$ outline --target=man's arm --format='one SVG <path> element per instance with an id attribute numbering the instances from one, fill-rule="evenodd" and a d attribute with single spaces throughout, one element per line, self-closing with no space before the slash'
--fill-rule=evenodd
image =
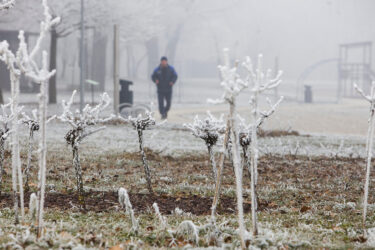
<path id="1" fill-rule="evenodd" d="M 159 68 L 157 66 L 153 72 L 151 76 L 152 81 L 157 84 L 158 84 L 159 80 L 157 74 L 157 72 Z"/>
<path id="2" fill-rule="evenodd" d="M 178 78 L 178 77 L 177 73 L 173 67 L 171 67 L 172 74 L 171 81 L 174 85 L 175 84 Z"/>

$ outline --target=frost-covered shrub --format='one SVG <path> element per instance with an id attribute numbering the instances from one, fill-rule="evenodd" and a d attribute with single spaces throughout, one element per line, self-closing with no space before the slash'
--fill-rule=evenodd
<path id="1" fill-rule="evenodd" d="M 211 164 L 213 177 L 214 181 L 216 180 L 217 176 L 216 160 L 215 160 L 213 148 L 217 143 L 221 135 L 225 132 L 226 126 L 223 120 L 223 115 L 219 118 L 214 117 L 210 112 L 207 112 L 208 116 L 204 120 L 200 120 L 198 116 L 194 117 L 194 122 L 191 124 L 184 124 L 184 126 L 191 130 L 192 134 L 198 138 L 202 139 L 205 143 L 207 147 L 208 152 Z"/>
<path id="2" fill-rule="evenodd" d="M 114 117 L 112 115 L 106 118 L 101 118 L 100 116 L 101 112 L 107 108 L 110 103 L 110 99 L 107 93 L 102 93 L 100 101 L 95 107 L 91 107 L 88 103 L 84 108 L 80 114 L 79 110 L 73 111 L 71 110 L 76 91 L 74 91 L 69 101 L 62 100 L 63 112 L 61 115 L 56 118 L 63 122 L 68 123 L 72 128 L 66 133 L 65 138 L 66 142 L 71 146 L 73 155 L 73 165 L 75 169 L 76 175 L 77 191 L 78 195 L 78 199 L 81 205 L 84 206 L 84 194 L 82 174 L 82 170 L 80 162 L 79 153 L 79 148 L 81 141 L 90 135 L 106 128 L 103 126 L 95 127 L 100 124 L 109 121 Z"/>

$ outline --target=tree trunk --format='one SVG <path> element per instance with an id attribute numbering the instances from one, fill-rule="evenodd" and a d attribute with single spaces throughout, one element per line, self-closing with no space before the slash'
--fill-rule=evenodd
<path id="1" fill-rule="evenodd" d="M 78 198 L 79 203 L 84 209 L 85 205 L 84 196 L 83 182 L 82 175 L 82 171 L 80 163 L 79 153 L 78 146 L 74 145 L 73 146 L 72 148 L 73 152 L 73 164 L 75 169 L 76 175 L 77 188 Z"/>
<path id="2" fill-rule="evenodd" d="M 213 146 L 210 144 L 208 144 L 207 147 L 209 156 L 212 169 L 212 174 L 214 182 L 217 178 L 217 172 L 216 163 L 213 150 Z"/>
<path id="3" fill-rule="evenodd" d="M 143 166 L 144 164 L 144 169 L 146 177 L 148 189 L 151 194 L 153 194 L 153 192 L 151 180 L 151 175 L 150 171 L 146 157 L 144 150 L 143 143 L 143 131 L 140 129 L 138 129 L 139 145 L 142 158 Z"/>
<path id="4" fill-rule="evenodd" d="M 250 168 L 251 174 L 251 202 L 252 224 L 253 234 L 255 237 L 258 233 L 257 218 L 257 194 L 256 190 L 258 178 L 258 172 L 257 168 L 258 162 L 258 143 L 257 132 L 258 126 L 255 121 L 258 121 L 259 114 L 258 103 L 258 96 L 259 92 L 256 91 L 253 95 L 253 125 L 251 133 L 251 141 L 250 148 L 251 156 L 250 154 L 251 159 L 250 160 L 251 164 Z M 259 88 L 259 85 L 254 87 Z"/>
<path id="5" fill-rule="evenodd" d="M 57 68 L 57 49 L 58 35 L 56 29 L 52 28 L 51 32 L 50 51 L 49 70 L 51 71 Z M 49 103 L 53 104 L 57 103 L 57 89 L 56 82 L 57 74 L 55 74 L 50 78 L 49 83 Z"/>
<path id="6" fill-rule="evenodd" d="M 37 210 L 38 208 L 37 215 L 37 227 L 38 231 L 37 234 L 38 238 L 42 236 L 42 232 L 44 220 L 43 221 L 44 207 L 45 192 L 46 172 L 46 157 L 47 153 L 46 132 L 47 108 L 47 87 L 48 81 L 44 81 L 40 84 L 39 107 L 39 124 L 40 128 L 39 147 L 38 164 L 39 162 L 38 186 L 38 203 Z"/>
<path id="7" fill-rule="evenodd" d="M 28 193 L 30 190 L 29 184 L 30 172 L 32 156 L 32 150 L 33 146 L 32 142 L 33 138 L 33 128 L 30 128 L 28 142 L 28 148 L 27 161 L 27 165 L 25 171 L 25 178 L 26 176 L 25 183 L 25 193 Z"/>
<path id="8" fill-rule="evenodd" d="M 13 131 L 11 139 L 12 139 L 12 180 L 13 198 L 15 214 L 15 224 L 19 223 L 18 202 L 18 188 L 19 188 L 20 201 L 21 213 L 21 220 L 23 223 L 24 215 L 24 203 L 22 179 L 22 175 L 20 157 L 19 133 L 18 128 L 19 126 L 18 115 L 16 115 L 12 122 L 12 129 Z M 20 78 L 15 73 L 11 72 L 10 76 L 11 82 L 11 93 L 12 99 L 11 112 L 16 114 L 18 110 L 19 94 L 20 89 L 19 88 Z M 17 188 L 17 178 L 19 187 Z"/>
<path id="9" fill-rule="evenodd" d="M 368 201 L 368 197 L 370 177 L 372 156 L 373 145 L 374 127 L 375 105 L 375 83 L 372 84 L 371 93 L 371 100 L 370 104 L 371 106 L 370 111 L 369 124 L 367 136 L 367 144 L 366 142 L 367 153 L 366 176 L 364 188 L 363 209 L 362 221 L 364 233 L 365 237 L 367 237 L 366 226 L 366 220 Z"/>
<path id="10" fill-rule="evenodd" d="M 159 46 L 158 39 L 159 38 L 155 37 L 146 42 L 146 47 L 148 58 L 148 63 L 147 72 L 150 78 L 154 68 L 159 64 L 160 57 L 159 52 Z"/>
<path id="11" fill-rule="evenodd" d="M 169 60 L 170 64 L 174 64 L 178 46 L 179 41 L 181 36 L 181 32 L 184 26 L 184 22 L 180 22 L 182 23 L 179 23 L 174 32 L 172 36 L 168 41 L 165 55 L 168 57 L 168 62 Z"/>
<path id="12" fill-rule="evenodd" d="M 217 169 L 215 193 L 213 201 L 211 208 L 211 223 L 215 224 L 215 219 L 217 206 L 220 198 L 221 185 L 222 179 L 222 175 L 224 164 L 225 157 L 225 153 L 227 149 L 229 140 L 230 128 L 230 123 L 229 118 L 227 121 L 225 134 L 224 136 L 223 149 L 220 155 L 219 161 L 219 165 Z"/>
<path id="13" fill-rule="evenodd" d="M 3 91 L 1 87 L 0 88 L 0 104 L 4 104 Z"/>
<path id="14" fill-rule="evenodd" d="M 4 165 L 4 161 L 5 145 L 5 141 L 4 139 L 0 139 L 0 193 L 1 195 L 3 178 Z"/>
<path id="15" fill-rule="evenodd" d="M 95 30 L 94 32 L 94 36 L 92 50 L 91 71 L 91 80 L 92 80 L 96 81 L 101 84 L 97 87 L 101 90 L 99 91 L 104 91 L 105 87 L 104 88 L 106 76 L 106 60 L 107 36 L 103 35 L 99 31 Z"/>

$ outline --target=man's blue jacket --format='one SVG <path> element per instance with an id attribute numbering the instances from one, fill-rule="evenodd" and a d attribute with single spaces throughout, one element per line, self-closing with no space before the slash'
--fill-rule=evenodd
<path id="1" fill-rule="evenodd" d="M 157 79 L 160 82 L 157 84 L 157 88 L 158 92 L 168 92 L 172 91 L 172 86 L 170 85 L 171 81 L 173 84 L 176 83 L 178 76 L 175 70 L 172 66 L 168 65 L 168 66 L 164 68 L 159 65 L 159 66 L 155 68 L 151 77 L 152 80 L 155 84 Z"/>

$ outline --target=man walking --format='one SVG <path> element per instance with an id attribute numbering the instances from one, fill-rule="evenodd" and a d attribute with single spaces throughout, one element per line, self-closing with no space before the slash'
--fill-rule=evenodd
<path id="1" fill-rule="evenodd" d="M 161 59 L 160 65 L 155 69 L 151 77 L 153 82 L 157 85 L 158 101 L 159 106 L 159 110 L 162 119 L 166 119 L 171 106 L 171 102 L 173 85 L 176 83 L 178 77 L 176 72 L 174 68 L 168 64 L 168 59 L 164 55 Z"/>

